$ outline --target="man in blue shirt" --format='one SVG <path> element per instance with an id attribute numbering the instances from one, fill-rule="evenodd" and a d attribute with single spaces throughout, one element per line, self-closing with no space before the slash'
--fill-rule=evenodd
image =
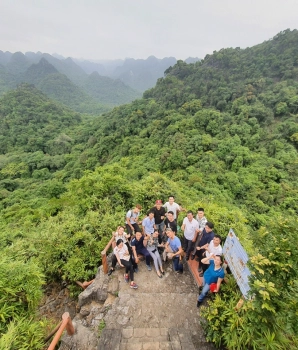
<path id="1" fill-rule="evenodd" d="M 222 265 L 221 257 L 213 254 L 212 253 L 209 257 L 202 259 L 203 264 L 204 263 L 208 263 L 210 260 L 210 265 L 208 269 L 205 271 L 203 279 L 203 288 L 201 294 L 198 296 L 197 307 L 200 307 L 203 301 L 209 290 L 212 283 L 216 283 L 217 284 L 216 289 L 214 292 L 218 292 L 220 288 L 221 282 L 223 281 L 224 277 L 224 271 Z"/>
<path id="2" fill-rule="evenodd" d="M 167 254 L 168 258 L 174 259 L 173 260 L 173 268 L 176 273 L 181 274 L 183 273 L 183 264 L 182 264 L 180 259 L 183 252 L 180 239 L 177 236 L 176 238 L 175 234 L 170 227 L 166 229 L 166 235 L 167 233 L 168 240 L 165 247 L 165 251 Z"/>
<path id="3" fill-rule="evenodd" d="M 145 237 L 140 233 L 142 232 L 136 232 L 135 237 L 132 239 L 131 244 L 132 249 L 133 253 L 133 256 L 135 264 L 139 264 L 139 259 L 137 255 L 140 254 L 144 256 L 146 261 L 146 264 L 148 271 L 151 271 L 152 269 L 150 265 L 151 259 L 150 253 L 148 251 L 146 247 L 147 245 L 147 241 L 148 237 L 146 235 Z M 136 271 L 137 270 L 137 266 L 135 266 Z"/>
<path id="4" fill-rule="evenodd" d="M 147 217 L 143 219 L 142 223 L 143 233 L 143 234 L 148 235 L 149 235 L 153 234 L 154 230 L 155 222 L 154 216 L 154 212 L 152 211 L 150 211 Z"/>

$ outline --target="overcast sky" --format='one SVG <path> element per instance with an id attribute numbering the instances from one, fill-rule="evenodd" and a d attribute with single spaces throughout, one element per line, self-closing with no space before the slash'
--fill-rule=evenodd
<path id="1" fill-rule="evenodd" d="M 202 58 L 207 54 L 225 47 L 246 47 L 255 45 L 271 38 L 279 32 L 288 28 L 298 29 L 298 0 L 134 0 L 0 0 L 0 50 L 13 52 L 22 51 L 57 53 L 67 57 L 91 59 L 144 58 L 153 55 L 159 58 L 173 56 L 180 60 L 190 56 Z"/>

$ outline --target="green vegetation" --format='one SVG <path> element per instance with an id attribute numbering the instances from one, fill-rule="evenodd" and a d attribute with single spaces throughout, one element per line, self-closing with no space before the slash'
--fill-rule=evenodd
<path id="1" fill-rule="evenodd" d="M 224 237 L 231 226 L 249 253 L 252 273 L 251 284 L 252 300 L 245 302 L 241 310 L 233 310 L 241 296 L 232 277 L 205 310 L 207 339 L 230 349 L 281 349 L 297 347 L 297 247 L 298 233 L 296 216 L 298 211 L 298 63 L 297 59 L 298 31 L 286 30 L 267 42 L 248 49 L 225 49 L 208 56 L 203 60 L 189 65 L 180 61 L 166 71 L 166 77 L 158 81 L 156 87 L 144 93 L 144 97 L 130 104 L 114 108 L 110 113 L 96 117 L 83 116 L 52 101 L 32 86 L 22 84 L 17 90 L 7 93 L 0 101 L 0 230 L 1 270 L 0 287 L 0 347 L 15 339 L 14 332 L 18 328 L 21 335 L 29 334 L 36 326 L 35 309 L 40 299 L 42 285 L 51 281 L 89 279 L 93 277 L 100 262 L 100 252 L 109 240 L 112 230 L 123 221 L 125 211 L 137 203 L 149 209 L 157 198 L 166 199 L 170 193 L 189 210 L 204 206 L 208 219 L 215 223 L 216 231 Z M 35 337 L 31 349 L 38 349 L 39 333 L 34 331 Z M 9 278 L 9 272 L 17 274 L 15 279 Z M 13 349 L 18 345 L 7 345 Z"/>

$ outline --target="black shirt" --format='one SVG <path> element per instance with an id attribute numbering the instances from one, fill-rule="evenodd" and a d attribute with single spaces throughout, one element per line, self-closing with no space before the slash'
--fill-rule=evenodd
<path id="1" fill-rule="evenodd" d="M 151 212 L 155 212 L 154 213 L 155 224 L 159 224 L 162 223 L 163 219 L 162 221 L 161 216 L 165 216 L 165 214 L 166 212 L 164 207 L 160 207 L 160 209 L 157 209 L 157 207 L 154 207 L 150 209 Z"/>
<path id="2" fill-rule="evenodd" d="M 175 220 L 174 219 L 171 223 L 168 219 L 167 217 L 164 222 L 165 223 L 165 227 L 167 228 L 171 228 L 173 232 L 177 233 L 177 224 Z"/>

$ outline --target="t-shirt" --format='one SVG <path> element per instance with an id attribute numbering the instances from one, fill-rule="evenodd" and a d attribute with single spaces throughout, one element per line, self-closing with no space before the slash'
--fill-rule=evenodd
<path id="1" fill-rule="evenodd" d="M 123 248 L 118 248 L 117 245 L 114 249 L 114 254 L 119 256 L 120 260 L 124 260 L 129 261 L 130 259 L 130 255 L 126 255 L 127 252 L 128 254 L 128 249 L 126 245 L 124 243 L 122 247 Z"/>
<path id="2" fill-rule="evenodd" d="M 165 223 L 165 227 L 167 228 L 171 228 L 173 232 L 177 233 L 177 224 L 175 220 L 174 219 L 171 223 L 167 217 L 164 222 Z"/>
<path id="3" fill-rule="evenodd" d="M 150 209 L 150 212 L 154 212 L 154 214 L 155 224 L 159 224 L 162 223 L 163 219 L 162 221 L 161 216 L 165 216 L 165 212 L 166 212 L 164 207 L 160 207 L 160 209 L 157 209 L 157 207 L 154 207 Z"/>
<path id="4" fill-rule="evenodd" d="M 136 214 L 133 210 L 129 210 L 126 215 L 126 218 L 129 218 L 131 224 L 133 224 L 137 223 L 138 219 L 138 218 L 140 214 L 139 212 L 137 213 Z M 127 223 L 127 222 L 128 221 L 124 222 Z"/>
<path id="5" fill-rule="evenodd" d="M 179 249 L 181 246 L 181 242 L 179 238 L 175 236 L 173 240 L 169 238 L 167 242 L 168 242 L 173 252 L 176 253 Z"/>
<path id="6" fill-rule="evenodd" d="M 198 221 L 193 218 L 192 221 L 189 221 L 189 220 L 186 216 L 183 221 L 183 225 L 185 225 L 184 232 L 184 237 L 189 240 L 193 240 L 195 236 L 196 231 L 199 227 Z"/>
<path id="7" fill-rule="evenodd" d="M 115 233 L 115 240 L 117 243 L 118 239 L 122 239 L 124 244 L 125 243 L 127 242 L 126 236 L 126 234 L 124 231 L 123 235 L 119 235 L 117 231 Z"/>
<path id="8" fill-rule="evenodd" d="M 142 226 L 144 226 L 144 230 L 146 234 L 152 234 L 154 231 L 154 227 L 155 221 L 154 216 L 151 220 L 149 217 L 146 217 L 142 222 Z"/>
<path id="9" fill-rule="evenodd" d="M 224 270 L 221 266 L 218 270 L 214 270 L 215 266 L 214 264 L 214 260 L 210 260 L 210 264 L 209 268 L 205 271 L 204 275 L 204 279 L 206 283 L 210 285 L 212 283 L 217 283 L 218 278 L 224 278 Z"/>
<path id="10" fill-rule="evenodd" d="M 202 233 L 202 231 L 205 227 L 207 222 L 207 218 L 204 216 L 200 219 L 198 216 L 197 214 L 195 219 L 198 221 L 199 227 L 199 229 Z"/>
<path id="11" fill-rule="evenodd" d="M 166 212 L 172 211 L 174 214 L 174 219 L 178 218 L 177 217 L 177 211 L 181 210 L 180 209 L 180 206 L 176 203 L 174 202 L 172 205 L 168 202 L 167 202 L 162 206 L 165 207 L 167 211 Z"/>
<path id="12" fill-rule="evenodd" d="M 213 240 L 214 236 L 214 232 L 213 231 L 209 232 L 208 234 L 204 228 L 202 235 L 202 237 L 200 241 L 198 246 L 201 247 L 208 243 L 209 243 Z"/>
<path id="13" fill-rule="evenodd" d="M 210 254 L 208 250 L 206 250 L 206 257 L 209 257 L 211 254 L 212 253 L 215 255 L 222 255 L 222 248 L 220 244 L 216 247 L 214 247 L 214 241 L 212 241 L 214 240 L 210 241 L 209 247 L 208 247 L 210 251 Z"/>
<path id="14" fill-rule="evenodd" d="M 136 251 L 143 249 L 141 248 L 144 248 L 143 240 L 144 242 L 144 236 L 141 236 L 140 240 L 139 241 L 134 238 L 133 239 L 131 242 L 131 246 L 133 247 L 134 245 L 136 249 Z"/>

